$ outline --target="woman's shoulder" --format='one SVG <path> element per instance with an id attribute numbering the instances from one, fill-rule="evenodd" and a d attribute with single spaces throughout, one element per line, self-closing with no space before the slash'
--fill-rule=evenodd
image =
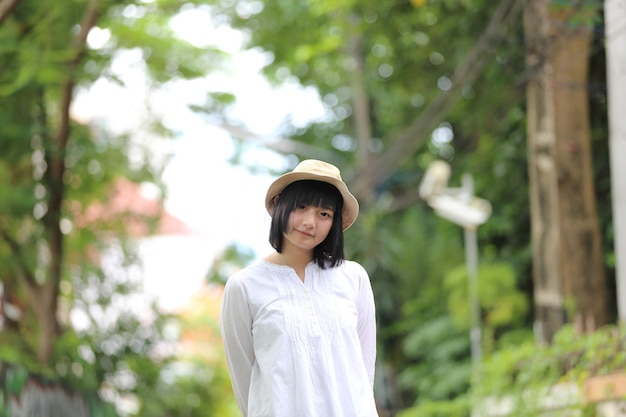
<path id="1" fill-rule="evenodd" d="M 228 277 L 227 282 L 243 282 L 252 279 L 260 274 L 264 268 L 264 261 L 258 260 L 240 269 L 232 274 Z"/>
<path id="2" fill-rule="evenodd" d="M 361 277 L 368 277 L 368 274 L 364 267 L 359 263 L 355 261 L 346 259 L 337 267 L 343 272 L 350 275 Z"/>

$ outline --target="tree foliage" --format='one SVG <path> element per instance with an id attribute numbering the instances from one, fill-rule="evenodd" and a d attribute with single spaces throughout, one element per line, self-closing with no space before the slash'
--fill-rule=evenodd
<path id="1" fill-rule="evenodd" d="M 300 129 L 285 123 L 283 135 L 319 149 L 334 150 L 332 162 L 340 164 L 363 203 L 359 223 L 346 234 L 349 255 L 363 263 L 371 275 L 377 301 L 380 328 L 381 360 L 392 362 L 398 373 L 404 403 L 454 396 L 467 388 L 469 381 L 469 346 L 465 328 L 454 325 L 447 307 L 449 294 L 442 284 L 450 269 L 464 266 L 461 235 L 457 227 L 435 217 L 417 197 L 417 187 L 427 165 L 436 158 L 454 160 L 457 170 L 452 180 L 457 182 L 462 170 L 471 170 L 476 176 L 476 192 L 491 200 L 502 197 L 485 232 L 480 231 L 480 238 L 502 262 L 515 266 L 514 284 L 528 283 L 528 230 L 526 210 L 525 179 L 523 90 L 513 82 L 523 69 L 522 50 L 510 47 L 520 43 L 519 2 L 502 2 L 496 10 L 481 1 L 403 2 L 327 2 L 282 3 L 215 2 L 215 12 L 228 16 L 232 25 L 247 32 L 250 38 L 249 46 L 265 51 L 272 58 L 265 70 L 268 77 L 277 82 L 295 79 L 304 85 L 316 86 L 328 115 Z M 444 326 L 429 346 L 436 351 L 419 350 L 413 341 L 431 334 L 435 322 Z M 431 135 L 438 126 L 451 132 L 453 140 L 441 141 Z M 298 157 L 318 157 L 322 154 L 303 147 Z M 447 363 L 461 372 L 435 373 Z M 435 393 L 424 388 L 430 385 L 444 387 Z M 471 152 L 483 154 L 482 158 L 467 158 Z"/>
<path id="2" fill-rule="evenodd" d="M 109 206 L 121 181 L 161 185 L 162 158 L 155 158 L 135 132 L 116 132 L 95 123 L 88 125 L 73 119 L 74 98 L 100 79 L 124 86 L 128 69 L 119 58 L 135 53 L 148 77 L 144 89 L 149 91 L 172 81 L 197 77 L 218 65 L 224 54 L 212 46 L 200 49 L 179 38 L 170 27 L 170 18 L 191 2 L 172 0 L 150 1 L 71 0 L 55 1 L 17 0 L 0 2 L 0 212 L 0 258 L 1 302 L 0 360 L 21 364 L 32 372 L 62 380 L 91 393 L 98 391 L 108 401 L 130 400 L 141 415 L 164 415 L 165 410 L 179 416 L 182 404 L 169 397 L 161 397 L 163 408 L 149 408 L 163 381 L 161 371 L 172 359 L 172 341 L 164 331 L 173 318 L 158 311 L 152 300 L 146 299 L 141 293 L 142 273 L 137 253 L 136 226 L 148 234 L 156 229 L 159 212 L 139 213 Z M 143 129 L 157 138 L 168 139 L 172 133 L 148 111 L 134 114 L 145 121 Z M 177 389 L 200 388 L 211 379 L 201 374 L 189 376 Z M 200 396 L 205 411 L 211 412 L 210 402 L 219 402 L 219 397 Z"/>
<path id="3" fill-rule="evenodd" d="M 349 255 L 363 263 L 370 273 L 376 296 L 380 328 L 380 359 L 397 370 L 403 408 L 413 404 L 435 412 L 440 402 L 458 397 L 470 385 L 469 350 L 466 325 L 452 319 L 470 315 L 464 303 L 462 233 L 457 227 L 439 219 L 417 198 L 417 187 L 428 164 L 438 158 L 450 161 L 453 166 L 452 187 L 464 171 L 474 174 L 476 194 L 492 202 L 493 214 L 478 231 L 481 260 L 486 263 L 479 273 L 486 348 L 490 351 L 532 339 L 532 296 L 530 226 L 526 132 L 525 86 L 533 70 L 525 64 L 522 1 L 487 2 L 480 0 L 421 2 L 332 1 L 320 2 L 212 1 L 213 11 L 247 34 L 249 48 L 259 50 L 269 58 L 264 74 L 276 83 L 294 80 L 317 89 L 327 114 L 304 127 L 292 126 L 287 119 L 280 134 L 292 141 L 287 155 L 299 158 L 318 157 L 339 164 L 363 205 L 359 220 L 346 234 Z M 603 98 L 604 76 L 600 68 L 592 71 L 590 84 L 598 87 L 591 97 L 594 138 L 606 132 Z M 606 142 L 594 139 L 596 176 L 606 193 Z M 609 205 L 601 206 L 605 242 L 610 242 Z M 596 43 L 591 67 L 601 66 L 600 45 Z M 269 144 L 281 152 L 280 142 Z M 462 399 L 456 406 L 466 410 Z"/>
<path id="4" fill-rule="evenodd" d="M 552 344 L 536 344 L 531 341 L 502 349 L 486 360 L 472 389 L 477 412 L 495 409 L 506 410 L 510 415 L 535 416 L 545 414 L 545 407 L 551 405 L 555 413 L 573 413 L 581 415 L 598 415 L 597 403 L 614 398 L 610 382 L 603 385 L 604 389 L 591 388 L 590 381 L 596 377 L 602 377 L 613 374 L 619 376 L 623 370 L 626 357 L 624 353 L 624 324 L 606 326 L 593 333 L 580 335 L 573 325 L 569 324 L 562 327 L 556 334 Z"/>

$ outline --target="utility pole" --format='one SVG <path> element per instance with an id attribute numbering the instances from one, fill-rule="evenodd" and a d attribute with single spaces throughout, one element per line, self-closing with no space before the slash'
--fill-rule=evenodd
<path id="1" fill-rule="evenodd" d="M 616 272 L 618 317 L 621 322 L 626 322 L 626 158 L 626 121 L 623 114 L 626 104 L 626 5 L 623 0 L 604 0 L 607 69 L 609 135 L 611 170 L 613 218 L 614 231 L 614 243 L 616 258 Z"/>

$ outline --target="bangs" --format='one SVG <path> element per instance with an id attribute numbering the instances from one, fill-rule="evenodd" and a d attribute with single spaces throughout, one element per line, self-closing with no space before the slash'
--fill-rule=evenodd
<path id="1" fill-rule="evenodd" d="M 311 180 L 301 180 L 293 183 L 286 187 L 281 194 L 281 198 L 290 211 L 301 205 L 320 207 L 324 209 L 332 210 L 337 213 L 341 213 L 343 200 L 337 188 L 330 184 L 323 182 Z"/>

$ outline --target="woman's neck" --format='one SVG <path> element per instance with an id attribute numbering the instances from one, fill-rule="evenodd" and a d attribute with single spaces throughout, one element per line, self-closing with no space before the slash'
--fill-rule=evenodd
<path id="1" fill-rule="evenodd" d="M 269 262 L 274 264 L 288 266 L 294 269 L 302 281 L 304 281 L 304 272 L 306 267 L 313 259 L 313 253 L 299 251 L 295 251 L 286 249 L 281 252 L 275 252 L 267 256 L 265 259 Z"/>

